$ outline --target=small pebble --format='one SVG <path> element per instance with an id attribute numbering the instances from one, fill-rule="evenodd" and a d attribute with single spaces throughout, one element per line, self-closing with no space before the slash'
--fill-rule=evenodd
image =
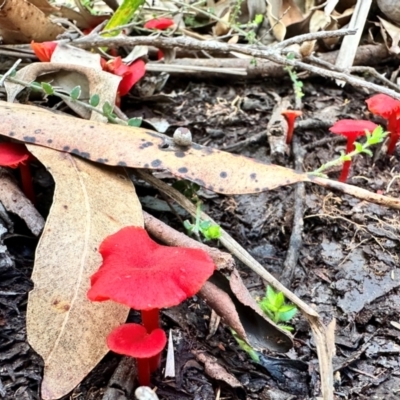
<path id="1" fill-rule="evenodd" d="M 192 142 L 192 135 L 190 130 L 184 127 L 181 127 L 176 129 L 173 135 L 173 140 L 176 146 L 188 147 L 191 146 Z"/>

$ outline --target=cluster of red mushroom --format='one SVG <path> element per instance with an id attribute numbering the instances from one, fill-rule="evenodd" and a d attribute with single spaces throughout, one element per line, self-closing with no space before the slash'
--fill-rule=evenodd
<path id="1" fill-rule="evenodd" d="M 103 262 L 99 269 L 91 278 L 91 286 L 87 294 L 90 301 L 102 301 L 111 300 L 128 306 L 133 309 L 141 311 L 142 325 L 130 323 L 118 327 L 107 337 L 107 345 L 112 351 L 137 358 L 139 384 L 147 387 L 150 383 L 150 373 L 159 368 L 161 353 L 166 343 L 166 336 L 159 323 L 159 309 L 177 305 L 198 292 L 206 281 L 214 272 L 215 266 L 210 256 L 204 250 L 187 248 L 162 246 L 151 239 L 144 228 L 136 227 L 126 227 L 106 238 L 100 246 L 99 251 L 103 258 Z"/>

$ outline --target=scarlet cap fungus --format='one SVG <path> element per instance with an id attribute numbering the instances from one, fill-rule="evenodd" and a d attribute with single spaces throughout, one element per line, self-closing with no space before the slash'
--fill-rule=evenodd
<path id="1" fill-rule="evenodd" d="M 377 126 L 376 124 L 370 121 L 366 120 L 356 120 L 344 119 L 338 121 L 329 129 L 332 133 L 337 134 L 341 134 L 347 138 L 346 154 L 352 152 L 355 148 L 354 143 L 358 136 L 366 135 L 365 134 L 367 130 L 371 132 L 374 131 Z M 351 160 L 344 162 L 342 171 L 338 181 L 345 182 L 348 176 L 349 170 L 350 170 Z"/>
<path id="2" fill-rule="evenodd" d="M 35 197 L 33 188 L 31 175 L 28 163 L 32 156 L 27 149 L 25 145 L 20 144 L 16 143 L 0 143 L 0 166 L 5 167 L 15 168 L 19 167 L 22 185 L 23 190 L 28 199 L 33 203 L 35 202 Z"/>
<path id="3" fill-rule="evenodd" d="M 49 62 L 51 61 L 51 57 L 54 51 L 57 46 L 57 42 L 51 42 L 35 43 L 33 40 L 30 44 L 34 52 L 38 59 L 42 62 Z"/>
<path id="4" fill-rule="evenodd" d="M 286 137 L 286 144 L 290 144 L 292 139 L 294 128 L 295 120 L 297 117 L 302 115 L 302 112 L 298 110 L 284 110 L 280 113 L 286 118 L 288 125 L 288 129 Z"/>
<path id="5" fill-rule="evenodd" d="M 141 386 L 150 386 L 150 373 L 151 371 L 149 362 L 151 358 L 161 353 L 166 344 L 167 340 L 165 332 L 161 329 L 155 329 L 149 334 L 144 326 L 132 323 L 128 323 L 120 326 L 113 330 L 107 337 L 107 345 L 109 349 L 119 354 L 130 356 L 137 359 L 138 379 Z"/>
<path id="6" fill-rule="evenodd" d="M 398 118 L 400 115 L 400 101 L 396 100 L 389 96 L 384 94 L 377 94 L 366 100 L 368 107 L 369 111 L 376 115 L 382 116 L 384 118 L 388 120 L 387 128 L 390 134 L 389 144 L 388 147 L 387 154 L 393 154 L 397 142 L 400 135 L 398 120 Z"/>
<path id="7" fill-rule="evenodd" d="M 168 18 L 156 18 L 158 19 L 153 19 L 148 21 L 144 24 L 144 28 L 149 29 L 165 30 L 173 25 L 174 25 L 174 21 L 172 19 Z"/>
<path id="8" fill-rule="evenodd" d="M 149 332 L 159 327 L 159 309 L 174 306 L 197 293 L 206 281 L 214 272 L 215 266 L 210 256 L 201 249 L 163 246 L 158 244 L 149 237 L 145 229 L 138 227 L 125 227 L 116 233 L 107 237 L 101 244 L 99 250 L 103 258 L 103 262 L 99 269 L 91 278 L 91 287 L 88 292 L 88 298 L 93 301 L 102 301 L 111 300 L 141 311 L 143 324 Z"/>
<path id="9" fill-rule="evenodd" d="M 143 60 L 137 60 L 130 65 L 123 64 L 121 57 L 117 57 L 113 59 L 108 61 L 101 59 L 101 65 L 103 70 L 122 77 L 122 79 L 119 85 L 118 90 L 119 95 L 122 96 L 126 95 L 130 90 L 145 74 L 145 64 Z"/>

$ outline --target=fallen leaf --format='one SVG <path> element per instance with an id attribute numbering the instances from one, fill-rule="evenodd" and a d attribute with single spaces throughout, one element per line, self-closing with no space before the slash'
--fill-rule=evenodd
<path id="1" fill-rule="evenodd" d="M 303 20 L 304 18 L 299 8 L 294 0 L 267 0 L 268 5 L 267 14 L 274 35 L 278 41 L 284 40 L 286 33 L 286 27 L 299 22 Z"/>
<path id="2" fill-rule="evenodd" d="M 3 126 L 2 135 L 28 143 L 39 145 L 74 154 L 97 163 L 118 166 L 125 166 L 134 168 L 167 169 L 174 175 L 194 182 L 213 191 L 226 194 L 238 194 L 253 193 L 268 190 L 302 181 L 309 181 L 307 174 L 296 172 L 290 169 L 218 150 L 193 143 L 191 147 L 185 148 L 174 145 L 173 140 L 165 135 L 139 128 L 112 125 L 53 114 L 41 110 L 36 107 L 0 102 L 0 116 Z"/>
<path id="3" fill-rule="evenodd" d="M 7 0 L 1 5 L 0 12 L 0 33 L 2 37 L 2 41 L 6 44 L 23 43 L 31 42 L 33 40 L 39 42 L 55 40 L 57 36 L 65 32 L 63 27 L 55 23 L 45 15 L 46 14 L 33 4 L 26 0 Z"/>
<path id="4" fill-rule="evenodd" d="M 104 166 L 98 166 L 65 153 L 37 146 L 29 146 L 29 150 L 48 168 L 56 183 L 53 204 L 37 249 L 33 274 L 34 290 L 30 292 L 27 313 L 27 334 L 30 345 L 43 357 L 45 364 L 42 386 L 42 399 L 57 399 L 71 391 L 107 353 L 106 337 L 112 329 L 124 322 L 128 313 L 128 308 L 112 302 L 93 303 L 86 299 L 86 293 L 89 287 L 89 278 L 98 268 L 101 263 L 101 257 L 97 250 L 98 246 L 105 237 L 128 225 L 143 226 L 142 212 L 132 184 L 122 170 L 112 170 Z M 44 114 L 40 113 L 45 122 L 48 113 Z"/>
<path id="5" fill-rule="evenodd" d="M 27 82 L 31 82 L 39 79 L 42 82 L 47 82 L 51 83 L 53 87 L 60 87 L 69 93 L 72 89 L 78 85 L 81 87 L 81 98 L 89 98 L 91 94 L 98 94 L 100 98 L 100 102 L 97 107 L 100 111 L 106 100 L 111 104 L 114 104 L 119 83 L 121 78 L 117 76 L 101 70 L 100 59 L 98 62 L 98 70 L 94 65 L 90 66 L 83 65 L 71 64 L 61 61 L 66 57 L 59 54 L 59 47 L 58 45 L 52 56 L 61 62 L 39 63 L 32 63 L 21 69 L 16 73 L 16 78 Z M 14 101 L 16 97 L 25 87 L 21 85 L 9 82 L 5 82 L 5 86 L 7 94 L 7 98 L 10 103 Z M 88 120 L 93 112 L 72 101 L 67 101 L 70 107 L 81 116 Z M 98 58 L 98 54 L 92 56 Z M 87 52 L 84 51 L 85 57 Z M 103 117 L 104 121 L 107 118 Z"/>
<path id="6" fill-rule="evenodd" d="M 389 51 L 395 54 L 399 54 L 400 52 L 399 42 L 400 40 L 400 28 L 397 26 L 389 22 L 378 16 L 379 19 L 381 24 L 381 32 L 384 39 L 386 45 Z M 390 36 L 391 42 L 388 39 L 387 34 Z"/>

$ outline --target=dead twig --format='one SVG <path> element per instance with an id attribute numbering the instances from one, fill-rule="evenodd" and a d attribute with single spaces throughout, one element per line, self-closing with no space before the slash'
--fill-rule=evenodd
<path id="1" fill-rule="evenodd" d="M 299 253 L 302 245 L 302 236 L 304 223 L 303 218 L 305 197 L 306 195 L 304 181 L 296 184 L 294 195 L 294 207 L 293 226 L 288 249 L 283 269 L 280 276 L 280 282 L 285 286 L 290 287 L 294 271 L 299 257 Z M 295 170 L 301 172 L 304 158 L 305 150 L 300 145 L 299 139 L 295 136 L 292 142 L 292 151 L 295 161 Z"/>
<path id="2" fill-rule="evenodd" d="M 277 48 L 273 46 L 267 47 L 244 46 L 213 41 L 201 41 L 185 37 L 166 38 L 164 37 L 126 37 L 106 38 L 96 37 L 98 38 L 78 39 L 72 42 L 73 45 L 84 48 L 99 47 L 113 47 L 124 46 L 147 45 L 170 49 L 177 47 L 195 50 L 213 52 L 219 52 L 225 54 L 229 54 L 235 52 L 248 55 L 257 58 L 270 60 L 282 65 L 287 65 L 305 70 L 314 74 L 326 77 L 332 79 L 341 80 L 355 87 L 360 87 L 365 88 L 373 92 L 379 92 L 400 100 L 400 93 L 382 86 L 351 75 L 347 73 L 328 70 L 307 63 L 296 59 L 289 59 L 285 56 L 281 54 L 282 47 Z M 301 42 L 319 38 L 319 34 L 328 34 L 328 32 L 319 32 L 311 34 L 299 35 L 296 39 Z M 339 36 L 343 36 L 354 33 L 352 31 L 330 31 L 330 37 Z"/>

